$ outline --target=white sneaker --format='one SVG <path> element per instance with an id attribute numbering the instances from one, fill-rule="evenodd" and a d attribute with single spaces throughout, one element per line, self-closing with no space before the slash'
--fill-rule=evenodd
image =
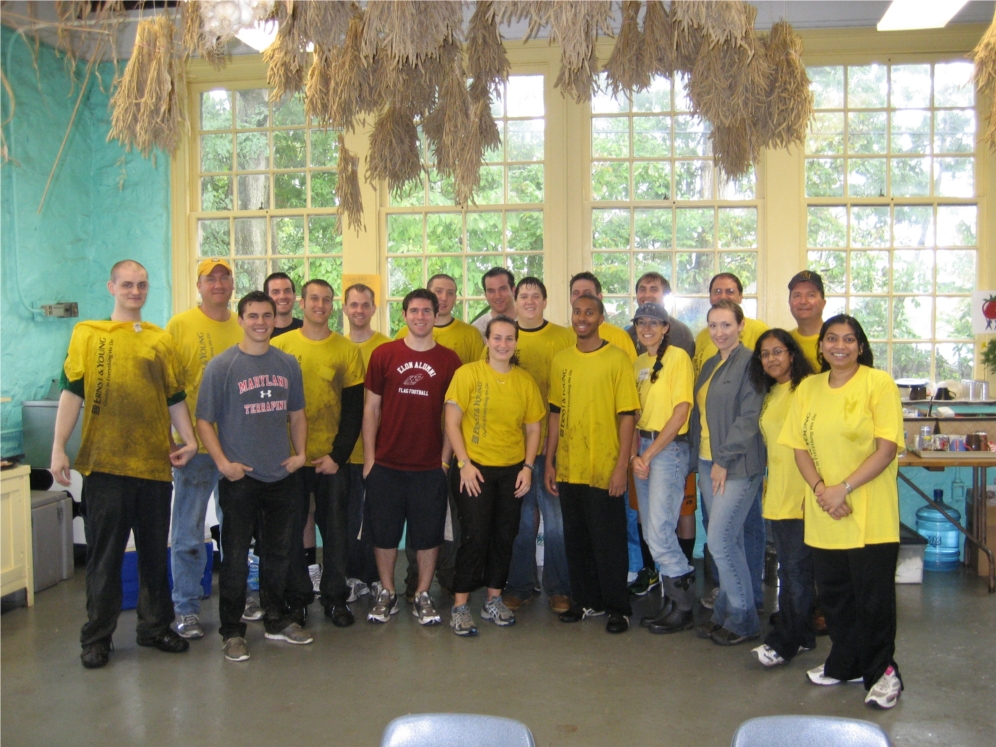
<path id="1" fill-rule="evenodd" d="M 313 585 L 313 590 L 316 594 L 320 592 L 320 586 L 322 574 L 322 566 L 319 564 L 313 564 L 308 566 L 309 575 Z"/>
<path id="2" fill-rule="evenodd" d="M 700 598 L 700 604 L 707 609 L 713 609 L 719 593 L 719 588 L 717 585 L 706 595 Z"/>
<path id="3" fill-rule="evenodd" d="M 441 623 L 441 618 L 435 608 L 431 597 L 427 591 L 421 591 L 416 597 L 413 606 L 412 613 L 417 619 L 419 624 L 424 626 L 437 625 Z"/>
<path id="4" fill-rule="evenodd" d="M 825 664 L 821 665 L 810 670 L 807 673 L 809 680 L 814 684 L 822 686 L 831 686 L 841 684 L 842 680 L 836 679 L 825 675 L 824 670 Z M 858 677 L 847 681 L 852 683 L 857 682 L 861 682 L 862 678 Z"/>
<path id="5" fill-rule="evenodd" d="M 883 709 L 890 709 L 895 706 L 902 690 L 902 684 L 893 667 L 889 666 L 886 671 L 868 692 L 865 698 L 865 704 Z"/>
<path id="6" fill-rule="evenodd" d="M 350 589 L 350 593 L 346 603 L 351 603 L 357 601 L 361 596 L 370 594 L 370 587 L 359 579 L 353 578 L 347 578 L 346 582 Z"/>
<path id="7" fill-rule="evenodd" d="M 757 657 L 760 663 L 766 667 L 773 667 L 785 663 L 786 660 L 778 654 L 776 650 L 766 644 L 762 645 L 751 650 Z"/>

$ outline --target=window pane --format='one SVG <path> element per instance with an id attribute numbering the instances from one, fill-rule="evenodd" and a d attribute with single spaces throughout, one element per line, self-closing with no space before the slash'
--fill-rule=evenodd
<path id="1" fill-rule="evenodd" d="M 602 285 L 603 294 L 624 294 L 628 292 L 630 287 L 629 266 L 630 256 L 628 252 L 617 252 L 613 253 L 592 253 L 592 265 L 594 274 L 598 277 Z"/>
<path id="2" fill-rule="evenodd" d="M 894 247 L 934 246 L 933 209 L 929 206 L 896 206 L 894 210 Z"/>
<path id="3" fill-rule="evenodd" d="M 202 177 L 201 182 L 201 211 L 232 210 L 232 177 Z"/>
<path id="4" fill-rule="evenodd" d="M 286 130 L 273 132 L 274 168 L 300 168 L 305 166 L 306 139 L 304 130 Z"/>
<path id="5" fill-rule="evenodd" d="M 902 110 L 891 113 L 891 143 L 892 151 L 896 153 L 929 154 L 930 150 L 930 112 L 921 110 Z"/>
<path id="6" fill-rule="evenodd" d="M 890 159 L 891 173 L 891 192 L 894 197 L 929 196 L 931 159 L 927 158 L 898 158 Z"/>
<path id="7" fill-rule="evenodd" d="M 971 205 L 964 206 L 939 206 L 937 210 L 937 246 L 975 246 L 977 242 L 977 206 Z"/>
<path id="8" fill-rule="evenodd" d="M 972 153 L 975 149 L 975 118 L 974 111 L 969 109 L 941 111 L 935 113 L 934 144 L 934 150 L 938 153 Z"/>
<path id="9" fill-rule="evenodd" d="M 285 126 L 304 125 L 306 120 L 304 106 L 304 93 L 300 91 L 286 96 L 281 101 L 274 104 L 274 109 L 273 113 L 275 126 Z"/>
<path id="10" fill-rule="evenodd" d="M 930 250 L 898 250 L 893 252 L 893 293 L 918 293 L 929 294 L 933 292 L 934 251 Z"/>
<path id="11" fill-rule="evenodd" d="M 892 374 L 894 378 L 930 378 L 930 351 L 932 346 L 928 343 L 898 343 L 892 345 Z"/>
<path id="12" fill-rule="evenodd" d="M 645 249 L 653 249 L 670 248 L 672 244 L 672 230 L 673 216 L 672 209 L 640 209 L 634 211 L 634 248 Z"/>
<path id="13" fill-rule="evenodd" d="M 503 187 L 504 169 L 500 166 L 482 166 L 480 170 L 480 185 L 475 195 L 478 204 L 500 204 L 503 200 Z M 449 200 L 452 205 L 452 195 Z M 451 189 L 448 194 L 453 194 Z"/>
<path id="14" fill-rule="evenodd" d="M 847 253 L 842 251 L 816 251 L 810 250 L 807 254 L 807 267 L 819 273 L 824 281 L 825 291 L 840 293 L 847 291 Z M 825 312 L 824 316 L 828 318 L 830 316 Z"/>
<path id="15" fill-rule="evenodd" d="M 462 216 L 456 213 L 431 213 L 426 216 L 426 239 L 425 250 L 430 253 L 447 252 L 459 252 L 463 249 L 462 242 L 463 235 Z"/>
<path id="16" fill-rule="evenodd" d="M 337 229 L 337 216 L 313 216 L 309 218 L 308 249 L 309 254 L 329 254 L 342 252 L 342 235 Z"/>
<path id="17" fill-rule="evenodd" d="M 838 197 L 843 196 L 844 176 L 844 158 L 836 159 L 806 159 L 806 197 Z"/>
<path id="18" fill-rule="evenodd" d="M 340 294 L 343 289 L 342 284 L 342 257 L 326 257 L 324 258 L 312 258 L 308 260 L 309 272 L 310 278 L 323 279 L 330 283 L 337 294 Z M 339 328 L 341 331 L 341 323 Z"/>
<path id="19" fill-rule="evenodd" d="M 543 203 L 544 187 L 544 168 L 543 164 L 522 166 L 508 166 L 509 186 L 508 203 Z"/>
<path id="20" fill-rule="evenodd" d="M 592 162 L 592 200 L 629 200 L 629 164 L 625 162 Z"/>
<path id="21" fill-rule="evenodd" d="M 543 213 L 539 211 L 532 211 L 528 212 L 506 212 L 506 238 L 507 250 L 511 252 L 533 251 L 542 251 L 544 247 L 544 236 Z"/>
<path id="22" fill-rule="evenodd" d="M 884 108 L 886 104 L 888 86 L 887 81 L 886 66 L 877 64 L 862 66 L 848 66 L 847 102 L 848 108 Z"/>
<path id="23" fill-rule="evenodd" d="M 885 197 L 885 181 L 886 159 L 848 159 L 849 166 L 848 181 L 848 195 L 854 197 Z"/>
<path id="24" fill-rule="evenodd" d="M 807 135 L 806 150 L 808 154 L 820 155 L 843 154 L 844 148 L 844 114 L 839 112 L 816 112 Z"/>
<path id="25" fill-rule="evenodd" d="M 920 296 L 893 296 L 893 338 L 918 339 L 929 339 L 932 335 L 932 325 L 933 299 Z"/>
<path id="26" fill-rule="evenodd" d="M 676 278 L 672 279 L 675 292 L 679 294 L 707 294 L 710 279 L 715 273 L 715 255 L 710 252 L 678 252 L 676 256 Z M 704 299 L 704 300 L 708 308 L 708 300 Z"/>
<path id="27" fill-rule="evenodd" d="M 708 134 L 711 130 L 709 124 L 697 117 L 683 115 L 674 117 L 674 156 L 707 156 L 712 154 L 711 142 L 708 138 Z"/>
<path id="28" fill-rule="evenodd" d="M 242 171 L 255 171 L 269 168 L 270 156 L 268 135 L 264 132 L 249 132 L 247 133 L 238 133 L 236 137 L 237 145 L 237 170 Z"/>
<path id="29" fill-rule="evenodd" d="M 957 298 L 947 297 L 937 297 L 936 302 L 936 337 L 943 339 L 959 339 L 972 338 L 971 323 L 970 297 L 966 296 Z"/>
<path id="30" fill-rule="evenodd" d="M 809 67 L 807 73 L 811 82 L 811 89 L 814 95 L 814 105 L 816 109 L 826 109 L 843 108 L 844 102 L 844 67 Z"/>
<path id="31" fill-rule="evenodd" d="M 312 130 L 310 134 L 311 142 L 310 165 L 314 167 L 338 167 L 338 133 L 331 131 Z"/>
<path id="32" fill-rule="evenodd" d="M 425 189 L 421 178 L 403 186 L 399 194 L 389 193 L 389 205 L 393 207 L 399 206 L 408 207 L 419 207 L 425 205 Z"/>
<path id="33" fill-rule="evenodd" d="M 394 214 L 387 217 L 387 254 L 414 253 L 421 253 L 423 240 L 423 219 L 421 215 Z"/>
<path id="34" fill-rule="evenodd" d="M 713 179 L 714 165 L 712 161 L 675 161 L 675 197 L 679 200 L 696 200 L 711 199 L 713 195 Z"/>
<path id="35" fill-rule="evenodd" d="M 617 326 L 624 327 L 629 324 L 632 317 L 632 312 L 629 299 L 623 298 L 606 298 L 604 301 L 606 312 L 606 321 Z"/>
<path id="36" fill-rule="evenodd" d="M 719 238 L 718 243 L 720 248 L 744 248 L 757 246 L 757 208 L 719 208 Z"/>
<path id="37" fill-rule="evenodd" d="M 656 272 L 661 274 L 670 281 L 673 276 L 672 259 L 672 253 L 668 252 L 639 252 L 634 254 L 634 264 L 633 273 L 634 281 L 647 272 Z"/>
<path id="38" fill-rule="evenodd" d="M 939 250 L 937 254 L 937 293 L 970 293 L 976 289 L 977 270 L 976 265 L 976 250 Z"/>
<path id="39" fill-rule="evenodd" d="M 236 255 L 247 256 L 255 255 L 260 256 L 266 256 L 266 220 L 262 218 L 238 218 L 233 221 L 235 237 L 234 246 Z M 261 288 L 261 285 L 255 287 Z"/>
<path id="40" fill-rule="evenodd" d="M 973 374 L 975 354 L 975 343 L 967 342 L 958 344 L 944 343 L 935 345 L 935 366 L 936 372 L 935 379 L 939 381 L 950 379 L 960 380 L 972 378 Z"/>
<path id="41" fill-rule="evenodd" d="M 973 197 L 975 193 L 974 188 L 974 158 L 934 158 L 934 190 L 936 195 L 942 197 Z"/>
<path id="42" fill-rule="evenodd" d="M 650 157 L 665 158 L 670 156 L 670 141 L 671 121 L 670 117 L 638 117 L 633 119 L 633 156 L 638 157 Z"/>
<path id="43" fill-rule="evenodd" d="M 543 254 L 520 254 L 520 255 L 507 255 L 507 266 L 513 273 L 516 278 L 520 278 L 529 276 L 539 278 L 543 277 Z"/>
<path id="44" fill-rule="evenodd" d="M 544 159 L 544 120 L 538 119 L 519 121 L 508 121 L 507 126 L 506 147 L 509 161 L 538 161 Z"/>
<path id="45" fill-rule="evenodd" d="M 851 208 L 851 247 L 884 247 L 890 244 L 890 223 L 889 208 L 885 206 L 878 207 L 866 206 L 856 206 Z"/>
<path id="46" fill-rule="evenodd" d="M 203 257 L 215 257 L 220 256 L 225 257 L 229 256 L 230 232 L 230 226 L 228 218 L 221 220 L 198 220 L 198 256 Z"/>
<path id="47" fill-rule="evenodd" d="M 462 295 L 464 271 L 463 266 L 463 257 L 459 255 L 452 255 L 450 256 L 442 256 L 428 257 L 426 260 L 426 279 L 438 274 L 446 274 L 454 278 L 457 288 L 458 295 Z"/>
<path id="48" fill-rule="evenodd" d="M 506 116 L 511 117 L 543 117 L 545 113 L 544 90 L 544 75 L 516 75 L 509 77 L 506 88 L 507 92 L 507 107 Z"/>
<path id="49" fill-rule="evenodd" d="M 423 266 L 421 257 L 388 257 L 389 292 L 390 296 L 404 296 L 413 288 L 422 287 L 423 281 L 422 272 Z"/>
<path id="50" fill-rule="evenodd" d="M 467 252 L 500 252 L 503 244 L 502 213 L 498 212 L 476 212 L 467 214 Z"/>
<path id="51" fill-rule="evenodd" d="M 266 262 L 265 258 L 256 260 L 236 260 L 234 264 L 235 284 L 235 297 L 240 298 L 251 291 L 261 289 L 267 273 Z"/>
<path id="52" fill-rule="evenodd" d="M 651 201 L 656 200 L 668 200 L 670 195 L 671 169 L 671 161 L 665 162 L 637 162 L 633 164 L 634 192 L 634 199 Z"/>
<path id="53" fill-rule="evenodd" d="M 892 108 L 926 107 L 930 106 L 931 77 L 929 64 L 922 65 L 894 65 L 891 69 L 891 104 Z"/>
<path id="54" fill-rule="evenodd" d="M 756 178 L 753 167 L 751 165 L 745 174 L 737 177 L 730 177 L 718 170 L 717 175 L 720 182 L 718 199 L 731 201 L 736 200 L 754 200 L 756 192 Z"/>
<path id="55" fill-rule="evenodd" d="M 887 149 L 887 116 L 885 112 L 853 112 L 848 115 L 848 153 L 873 154 L 885 153 Z"/>
<path id="56" fill-rule="evenodd" d="M 671 98 L 671 87 L 669 79 L 661 76 L 654 76 L 649 87 L 643 91 L 632 93 L 632 107 L 634 112 L 662 112 L 670 110 Z"/>
<path id="57" fill-rule="evenodd" d="M 879 339 L 887 337 L 888 331 L 888 297 L 851 297 L 850 314 L 859 320 L 869 339 Z"/>
<path id="58" fill-rule="evenodd" d="M 297 173 L 282 173 L 274 174 L 274 207 L 278 209 L 283 208 L 302 208 L 306 206 L 306 176 L 304 172 Z"/>
<path id="59" fill-rule="evenodd" d="M 442 176 L 432 168 L 428 175 L 428 204 L 432 206 L 452 206 L 455 202 L 455 186 L 452 176 Z M 481 167 L 481 182 L 476 194 L 478 203 L 485 204 L 500 201 L 503 169 L 499 167 Z"/>
<path id="60" fill-rule="evenodd" d="M 232 136 L 228 133 L 218 135 L 208 135 L 200 137 L 201 159 L 201 172 L 230 172 L 232 168 Z"/>
<path id="61" fill-rule="evenodd" d="M 845 206 L 809 206 L 808 211 L 808 246 L 815 248 L 842 247 L 847 246 L 847 211 Z"/>
<path id="62" fill-rule="evenodd" d="M 675 316 L 687 324 L 693 332 L 693 334 L 705 327 L 706 317 L 710 304 L 708 298 L 677 298 L 675 301 Z"/>
<path id="63" fill-rule="evenodd" d="M 287 217 L 271 219 L 271 232 L 272 252 L 279 254 L 304 254 L 304 217 Z"/>
<path id="64" fill-rule="evenodd" d="M 629 141 L 629 119 L 625 117 L 592 118 L 592 157 L 624 158 L 630 156 Z"/>
<path id="65" fill-rule="evenodd" d="M 235 91 L 236 111 L 236 125 L 238 129 L 255 128 L 263 128 L 269 126 L 269 105 L 268 100 L 269 90 L 264 88 Z"/>
<path id="66" fill-rule="evenodd" d="M 715 216 L 712 208 L 699 209 L 695 208 L 682 208 L 676 210 L 677 248 L 711 248 L 715 246 L 714 233 Z"/>
<path id="67" fill-rule="evenodd" d="M 719 266 L 720 272 L 729 272 L 738 276 L 743 284 L 745 293 L 757 293 L 757 255 L 753 252 L 719 252 Z M 746 298 L 743 306 L 746 306 Z"/>
<path id="68" fill-rule="evenodd" d="M 864 251 L 860 252 L 852 251 L 850 257 L 851 291 L 861 293 L 884 293 L 889 291 L 889 253 L 885 251 Z"/>
<path id="69" fill-rule="evenodd" d="M 620 249 L 629 247 L 630 241 L 630 232 L 629 211 L 624 209 L 614 210 L 592 210 L 592 245 L 594 249 Z"/>
<path id="70" fill-rule="evenodd" d="M 466 266 L 467 270 L 466 281 L 467 295 L 483 295 L 483 288 L 481 280 L 484 274 L 490 269 L 495 266 L 505 264 L 494 255 L 471 255 L 466 257 Z"/>
<path id="71" fill-rule="evenodd" d="M 934 80 L 934 105 L 938 107 L 970 107 L 975 105 L 974 89 L 971 82 L 973 74 L 973 63 L 966 61 L 939 63 L 935 65 Z"/>
<path id="72" fill-rule="evenodd" d="M 338 205 L 338 200 L 335 192 L 337 184 L 337 173 L 333 171 L 315 171 L 311 173 L 311 207 L 321 208 L 328 207 L 334 207 Z"/>
<path id="73" fill-rule="evenodd" d="M 202 130 L 231 129 L 233 125 L 232 114 L 232 97 L 231 92 L 223 90 L 215 90 L 201 93 L 201 120 L 200 125 Z"/>

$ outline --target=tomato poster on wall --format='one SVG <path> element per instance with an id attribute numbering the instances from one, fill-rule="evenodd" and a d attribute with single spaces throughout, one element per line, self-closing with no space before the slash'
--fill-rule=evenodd
<path id="1" fill-rule="evenodd" d="M 971 321 L 973 334 L 996 334 L 996 291 L 975 291 L 972 296 Z"/>

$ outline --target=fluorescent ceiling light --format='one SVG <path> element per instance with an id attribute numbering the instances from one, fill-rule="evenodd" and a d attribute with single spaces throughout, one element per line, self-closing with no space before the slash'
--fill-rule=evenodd
<path id="1" fill-rule="evenodd" d="M 254 24 L 250 26 L 244 27 L 237 32 L 236 37 L 247 45 L 260 52 L 264 51 L 268 47 L 272 44 L 278 32 L 278 23 L 274 20 L 266 20 L 264 21 L 258 21 Z"/>
<path id="2" fill-rule="evenodd" d="M 880 31 L 906 30 L 915 29 L 942 28 L 966 5 L 968 0 L 894 0 L 876 27 Z"/>

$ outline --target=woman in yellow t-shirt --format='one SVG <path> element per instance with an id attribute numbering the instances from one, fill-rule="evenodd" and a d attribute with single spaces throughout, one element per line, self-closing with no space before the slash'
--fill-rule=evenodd
<path id="1" fill-rule="evenodd" d="M 896 607 L 894 578 L 899 546 L 897 453 L 904 440 L 901 402 L 897 387 L 888 373 L 873 368 L 872 351 L 859 321 L 845 314 L 826 320 L 820 332 L 818 354 L 824 372 L 799 384 L 778 442 L 795 450 L 796 463 L 807 484 L 805 506 L 805 543 L 811 547 L 820 605 L 825 615 L 832 646 L 825 663 L 807 673 L 814 685 L 833 685 L 860 677 L 864 681 L 867 704 L 883 708 L 893 708 L 903 687 L 895 659 Z"/>
<path id="2" fill-rule="evenodd" d="M 793 449 L 777 443 L 797 387 L 813 370 L 805 354 L 791 334 L 776 327 L 765 332 L 758 339 L 749 367 L 750 376 L 756 390 L 767 393 L 758 422 L 767 447 L 767 479 L 762 504 L 762 518 L 769 520 L 778 560 L 778 609 L 773 628 L 765 638 L 766 642 L 752 651 L 764 666 L 770 667 L 790 661 L 800 650 L 812 650 L 816 644 L 811 612 L 814 584 L 811 551 L 804 541 L 803 505 L 806 485 L 796 464 Z"/>
<path id="3" fill-rule="evenodd" d="M 453 589 L 455 598 L 450 624 L 457 636 L 472 636 L 478 633 L 468 606 L 470 593 L 484 586 L 488 589 L 481 615 L 501 627 L 515 624 L 515 615 L 502 603 L 501 593 L 507 581 L 513 546 L 520 522 L 521 498 L 529 491 L 546 408 L 534 379 L 516 364 L 515 351 L 519 331 L 511 318 L 500 315 L 488 322 L 486 333 L 487 359 L 466 364 L 455 372 L 446 394 L 445 426 L 459 469 L 451 475 L 452 491 L 456 498 L 461 535 L 455 561 Z"/>
<path id="4" fill-rule="evenodd" d="M 669 318 L 663 306 L 647 302 L 638 308 L 632 320 L 638 340 L 646 350 L 634 364 L 641 409 L 631 461 L 644 535 L 654 561 L 660 570 L 665 593 L 671 604 L 665 604 L 657 614 L 644 617 L 640 623 L 654 633 L 673 633 L 692 627 L 695 574 L 678 542 L 676 528 L 688 472 L 688 424 L 694 381 L 691 359 L 685 351 L 669 344 Z"/>

